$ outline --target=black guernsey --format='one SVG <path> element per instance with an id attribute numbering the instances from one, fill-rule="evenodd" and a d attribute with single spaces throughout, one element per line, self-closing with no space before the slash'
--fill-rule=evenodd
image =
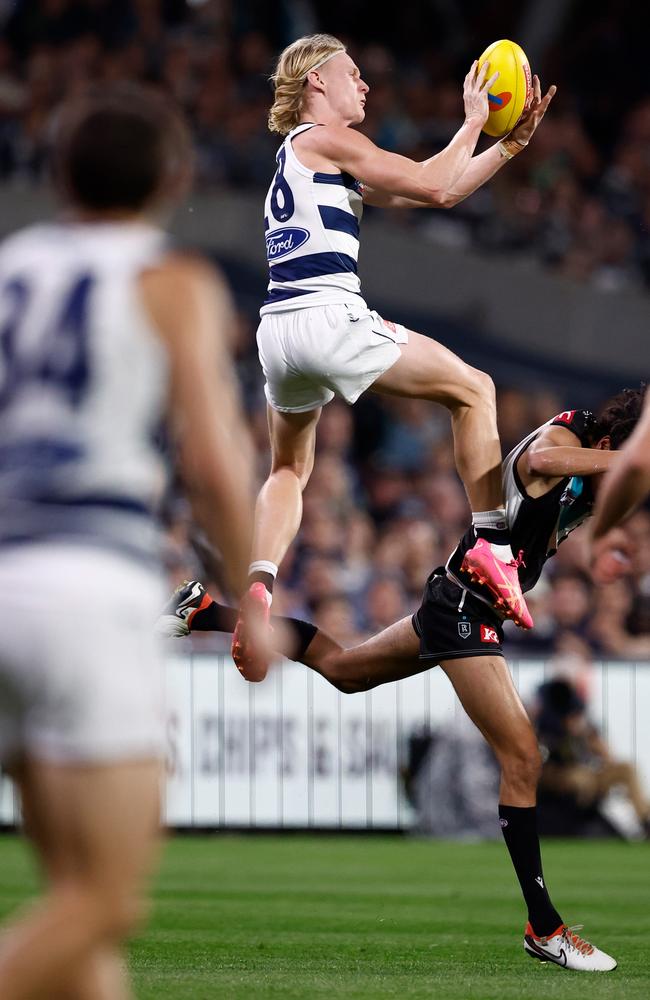
<path id="1" fill-rule="evenodd" d="M 588 477 L 566 477 L 545 494 L 535 498 L 528 495 L 517 471 L 517 461 L 547 426 L 561 426 L 571 431 L 585 448 L 593 446 L 595 433 L 595 418 L 589 410 L 573 410 L 562 412 L 533 432 L 515 447 L 503 463 L 503 480 L 506 511 L 512 550 L 516 557 L 521 551 L 523 560 L 518 571 L 522 592 L 530 591 L 538 581 L 545 563 L 557 550 L 559 544 L 590 515 L 593 503 L 593 493 Z M 476 542 L 475 530 L 470 527 L 448 560 L 446 572 L 468 590 L 492 604 L 493 598 L 487 589 L 471 583 L 468 576 L 460 568 L 465 554 Z"/>

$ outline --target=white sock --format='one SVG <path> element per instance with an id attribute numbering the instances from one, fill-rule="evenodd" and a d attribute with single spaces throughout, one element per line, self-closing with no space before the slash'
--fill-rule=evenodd
<path id="1" fill-rule="evenodd" d="M 277 576 L 279 568 L 275 563 L 265 560 L 256 560 L 249 565 L 248 572 L 249 576 L 253 573 L 266 573 L 270 575 L 275 579 Z M 269 607 L 272 605 L 273 595 L 265 584 L 265 589 Z"/>
<path id="2" fill-rule="evenodd" d="M 507 563 L 513 560 L 514 556 L 510 544 L 503 545 L 489 542 L 490 548 L 494 556 L 501 561 Z"/>
<path id="3" fill-rule="evenodd" d="M 485 529 L 496 532 L 503 536 L 508 530 L 505 506 L 492 510 L 472 513 L 472 523 L 475 529 Z M 513 558 L 512 550 L 508 541 L 492 541 L 486 539 L 494 556 L 504 562 L 510 562 Z M 480 533 L 477 531 L 477 538 Z"/>

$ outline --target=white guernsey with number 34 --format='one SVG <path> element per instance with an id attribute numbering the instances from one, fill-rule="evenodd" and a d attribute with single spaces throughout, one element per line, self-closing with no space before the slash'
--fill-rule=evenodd
<path id="1" fill-rule="evenodd" d="M 158 263 L 165 249 L 165 235 L 155 227 L 139 223 L 95 225 L 56 224 L 36 226 L 17 233 L 0 246 L 0 544 L 61 538 L 101 542 L 148 560 L 156 549 L 157 526 L 153 515 L 166 479 L 162 455 L 155 439 L 167 395 L 167 355 L 151 326 L 138 294 L 136 278 L 144 269 Z"/>

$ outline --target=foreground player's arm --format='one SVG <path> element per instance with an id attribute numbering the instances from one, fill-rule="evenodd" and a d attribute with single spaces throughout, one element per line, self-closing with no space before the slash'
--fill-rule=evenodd
<path id="1" fill-rule="evenodd" d="M 535 75 L 533 101 L 514 130 L 504 139 L 506 156 L 502 151 L 501 142 L 496 143 L 482 153 L 470 159 L 465 169 L 455 182 L 451 184 L 438 203 L 440 207 L 450 208 L 469 196 L 494 176 L 512 157 L 525 148 L 542 120 L 558 88 L 553 85 L 542 99 L 539 78 Z M 430 203 L 395 196 L 364 187 L 364 202 L 379 207 L 401 208 L 430 207 Z"/>
<path id="2" fill-rule="evenodd" d="M 465 121 L 446 148 L 422 163 L 401 155 L 382 150 L 365 136 L 346 126 L 331 125 L 314 130 L 310 140 L 312 150 L 361 181 L 369 192 L 366 198 L 371 202 L 371 191 L 404 197 L 430 206 L 443 204 L 449 190 L 463 174 L 469 163 L 488 115 L 488 89 L 498 77 L 496 73 L 486 81 L 487 63 L 477 74 L 475 62 L 466 77 L 464 87 Z"/>
<path id="3" fill-rule="evenodd" d="M 179 256 L 167 258 L 158 268 L 145 272 L 139 280 L 145 307 L 168 350 L 171 373 L 170 416 L 179 437 L 182 472 L 192 495 L 193 507 L 210 540 L 221 552 L 229 584 L 238 594 L 245 590 L 252 539 L 252 449 L 241 411 L 228 347 L 233 321 L 229 294 L 205 262 Z"/>
<path id="4" fill-rule="evenodd" d="M 636 428 L 624 446 L 618 453 L 618 460 L 615 467 L 605 478 L 598 493 L 595 506 L 592 534 L 595 541 L 599 540 L 612 528 L 618 524 L 642 502 L 650 491 L 650 394 L 645 399 L 642 415 Z"/>

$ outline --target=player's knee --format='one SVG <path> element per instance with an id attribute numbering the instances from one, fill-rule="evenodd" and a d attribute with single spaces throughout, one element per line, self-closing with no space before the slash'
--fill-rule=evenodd
<path id="1" fill-rule="evenodd" d="M 138 930 L 147 915 L 146 901 L 136 893 L 125 891 L 92 878 L 82 878 L 72 877 L 68 874 L 59 884 L 55 883 L 52 888 L 53 898 L 68 921 L 87 927 L 90 936 L 98 943 L 114 943 L 124 941 Z"/>
<path id="2" fill-rule="evenodd" d="M 100 912 L 100 919 L 105 937 L 115 941 L 123 941 L 135 934 L 141 927 L 147 918 L 149 907 L 147 901 L 141 896 L 135 893 L 115 891 L 105 891 L 98 894 L 97 905 Z"/>
<path id="3" fill-rule="evenodd" d="M 308 482 L 314 467 L 315 459 L 314 453 L 312 452 L 306 457 L 300 460 L 296 467 L 295 471 L 300 483 L 302 489 L 304 490 Z"/>
<path id="4" fill-rule="evenodd" d="M 323 673 L 327 680 L 343 694 L 353 694 L 368 690 L 367 678 L 363 678 L 353 673 L 347 665 L 343 664 L 339 664 L 334 658 L 322 664 Z"/>
<path id="5" fill-rule="evenodd" d="M 490 375 L 478 369 L 470 368 L 470 385 L 474 395 L 481 405 L 491 408 L 496 408 L 496 392 L 494 383 Z"/>
<path id="6" fill-rule="evenodd" d="M 308 456 L 300 457 L 293 457 L 285 459 L 274 457 L 271 473 L 272 476 L 276 475 L 289 475 L 293 476 L 297 479 L 301 490 L 304 490 L 308 482 L 314 467 L 314 454 Z"/>
<path id="7" fill-rule="evenodd" d="M 519 789 L 528 791 L 536 789 L 541 774 L 542 760 L 538 747 L 532 744 L 527 747 L 513 748 L 505 755 L 501 757 L 501 764 L 503 775 L 510 785 L 514 785 Z"/>
<path id="8" fill-rule="evenodd" d="M 367 685 L 359 678 L 343 674 L 334 670 L 329 679 L 332 684 L 343 694 L 353 694 L 367 690 Z"/>
<path id="9" fill-rule="evenodd" d="M 464 406 L 469 406 L 486 410 L 496 410 L 496 391 L 492 378 L 486 373 L 469 365 L 463 365 L 463 375 L 458 392 L 458 404 Z"/>
<path id="10" fill-rule="evenodd" d="M 359 679 L 347 677 L 349 678 L 341 678 L 334 682 L 335 687 L 344 694 L 353 694 L 368 690 L 368 685 Z"/>

